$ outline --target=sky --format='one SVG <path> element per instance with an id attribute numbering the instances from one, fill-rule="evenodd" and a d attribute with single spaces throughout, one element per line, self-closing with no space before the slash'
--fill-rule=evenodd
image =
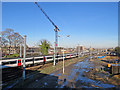
<path id="1" fill-rule="evenodd" d="M 107 48 L 116 47 L 118 44 L 118 3 L 116 2 L 38 2 L 38 3 L 52 20 L 59 28 L 61 30 L 58 34 L 62 36 L 64 36 L 64 41 L 63 43 L 62 37 L 58 38 L 58 44 L 59 46 L 70 47 L 74 47 L 78 45 L 78 44 L 82 45 L 86 47 L 101 48 Z M 27 35 L 27 42 L 28 46 L 34 46 L 40 41 L 38 40 L 47 39 L 53 46 L 53 44 L 55 40 L 55 36 L 54 27 L 48 20 L 36 5 L 32 2 L 3 2 L 2 5 L 2 30 L 5 30 L 6 28 L 10 28 L 22 35 L 22 36 Z M 70 37 L 66 37 L 66 35 L 70 35 Z"/>

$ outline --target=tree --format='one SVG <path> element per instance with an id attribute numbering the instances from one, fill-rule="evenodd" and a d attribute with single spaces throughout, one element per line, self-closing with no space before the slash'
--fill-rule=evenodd
<path id="1" fill-rule="evenodd" d="M 1 45 L 0 47 L 4 47 L 2 46 L 6 47 L 8 42 L 4 37 L 0 37 L 1 43 L 0 41 Z"/>
<path id="2" fill-rule="evenodd" d="M 24 40 L 22 36 L 18 33 L 15 32 L 12 36 L 12 43 L 17 53 L 19 53 L 19 48 L 17 51 L 17 48 L 21 45 L 19 44 L 23 44 Z"/>
<path id="3" fill-rule="evenodd" d="M 11 52 L 12 37 L 13 33 L 13 29 L 11 29 L 7 28 L 6 30 L 1 32 L 3 38 L 4 38 L 8 41 L 9 47 L 9 56 Z"/>
<path id="4" fill-rule="evenodd" d="M 8 44 L 8 41 L 4 37 L 2 37 L 2 34 L 0 38 L 0 46 L 3 54 L 3 50 L 4 50 L 4 54 L 3 55 L 6 54 L 6 48 Z M 1 33 L 0 33 L 1 34 Z"/>
<path id="5" fill-rule="evenodd" d="M 40 52 L 44 55 L 48 55 L 48 50 L 50 47 L 50 42 L 46 40 L 41 40 L 38 46 L 40 47 Z"/>
<path id="6" fill-rule="evenodd" d="M 19 44 L 23 44 L 23 40 L 24 41 L 22 36 L 18 33 L 14 32 L 14 30 L 12 29 L 7 28 L 7 29 L 1 32 L 0 31 L 1 37 L 1 46 L 5 48 L 5 52 L 6 50 L 6 46 L 10 47 L 9 48 L 9 56 L 11 53 L 11 49 L 12 47 L 15 48 L 15 49 L 17 53 L 17 48 L 21 45 Z"/>

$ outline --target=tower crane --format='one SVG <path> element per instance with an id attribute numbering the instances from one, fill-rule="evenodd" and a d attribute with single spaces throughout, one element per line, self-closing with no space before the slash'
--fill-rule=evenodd
<path id="1" fill-rule="evenodd" d="M 54 66 L 55 64 L 55 56 L 57 52 L 58 40 L 58 31 L 60 31 L 60 30 L 57 26 L 56 24 L 55 26 L 55 24 L 48 16 L 43 10 L 40 6 L 40 4 L 39 6 L 37 2 L 34 2 L 42 12 L 46 17 L 52 24 L 55 28 L 54 30 L 55 32 L 55 45 L 54 58 Z"/>

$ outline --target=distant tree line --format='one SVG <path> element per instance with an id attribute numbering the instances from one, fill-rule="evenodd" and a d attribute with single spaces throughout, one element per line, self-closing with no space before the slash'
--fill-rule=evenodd
<path id="1" fill-rule="evenodd" d="M 14 48 L 16 51 L 18 46 L 19 48 L 20 44 L 23 44 L 23 37 L 18 33 L 13 31 L 15 30 L 8 28 L 4 30 L 5 31 L 0 32 L 1 38 L 0 36 L 1 42 L 1 47 L 4 48 L 10 48 L 8 49 L 9 51 L 9 56 L 11 52 L 11 48 L 15 47 Z"/>

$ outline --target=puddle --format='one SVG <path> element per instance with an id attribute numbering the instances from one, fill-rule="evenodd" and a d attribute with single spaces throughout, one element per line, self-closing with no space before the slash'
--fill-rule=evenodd
<path id="1" fill-rule="evenodd" d="M 52 73 L 48 75 L 53 76 L 54 76 L 54 73 Z"/>
<path id="2" fill-rule="evenodd" d="M 89 69 L 93 68 L 92 65 L 94 65 L 87 60 L 82 61 L 84 62 L 79 62 L 73 66 L 75 67 L 73 68 L 70 76 L 68 76 L 69 81 L 70 80 L 73 79 L 76 73 L 79 73 L 75 79 L 75 81 L 76 83 L 79 79 L 82 83 L 89 84 L 100 87 L 107 88 L 111 88 L 116 86 L 109 84 L 105 84 L 100 81 L 96 81 L 88 78 L 86 77 L 84 77 L 84 71 L 87 72 L 89 72 Z M 89 87 L 87 86 L 81 86 L 84 87 Z M 77 68 L 76 69 L 76 67 L 77 67 Z"/>
<path id="3" fill-rule="evenodd" d="M 82 72 L 81 74 L 82 71 L 81 69 L 81 71 L 75 80 L 76 83 L 79 79 L 81 82 L 88 84 L 91 84 L 96 86 L 106 88 L 111 88 L 116 86 L 109 84 L 105 84 L 100 81 L 96 81 L 88 78 L 87 77 L 83 77 Z M 84 70 L 83 69 L 83 71 L 84 71 Z"/>
<path id="4" fill-rule="evenodd" d="M 57 76 L 61 76 L 61 73 L 60 73 L 58 74 L 57 75 Z"/>
<path id="5" fill-rule="evenodd" d="M 45 85 L 47 85 L 46 81 L 44 84 Z"/>
<path id="6" fill-rule="evenodd" d="M 38 80 L 35 81 L 38 82 Z"/>
<path id="7" fill-rule="evenodd" d="M 86 72 L 89 72 L 89 68 L 93 68 L 92 65 L 93 64 L 88 63 L 88 60 L 84 61 L 86 62 L 79 62 L 73 66 L 73 68 L 71 74 L 67 77 L 70 81 L 71 80 L 75 77 L 76 73 L 80 73 L 82 76 L 84 71 Z M 91 65 L 91 66 L 90 67 L 90 65 Z M 77 74 L 77 76 L 78 76 L 78 75 Z"/>
<path id="8" fill-rule="evenodd" d="M 78 71 L 79 73 L 79 69 L 74 69 L 71 74 L 67 77 L 70 81 L 71 80 L 75 77 L 75 75 Z"/>
<path id="9" fill-rule="evenodd" d="M 84 71 L 87 72 L 89 72 L 89 70 Z"/>
<path id="10" fill-rule="evenodd" d="M 64 86 L 68 85 L 68 81 L 69 83 L 72 79 L 72 82 L 75 82 L 76 85 L 76 82 L 78 85 L 77 88 L 82 88 L 80 87 L 87 88 L 100 88 L 98 87 L 107 88 L 112 88 L 116 86 L 110 84 L 106 84 L 100 81 L 93 80 L 86 77 L 85 78 L 84 72 L 89 72 L 90 69 L 95 68 L 93 66 L 95 65 L 93 63 L 89 61 L 89 56 L 86 60 L 85 58 L 82 62 L 79 62 L 74 65 L 73 66 L 71 70 L 72 71 L 68 73 L 70 74 L 66 77 L 66 80 L 63 80 L 60 87 L 58 88 L 64 88 Z M 62 74 L 58 72 L 57 76 L 61 76 Z M 59 78 L 57 82 L 60 82 L 62 80 L 60 79 Z M 50 75 L 55 75 L 55 74 L 55 73 L 51 73 Z M 81 81 L 78 83 L 77 83 L 77 81 Z M 66 76 L 65 74 L 64 76 Z"/>
<path id="11" fill-rule="evenodd" d="M 58 88 L 58 86 L 54 87 L 57 88 Z"/>

